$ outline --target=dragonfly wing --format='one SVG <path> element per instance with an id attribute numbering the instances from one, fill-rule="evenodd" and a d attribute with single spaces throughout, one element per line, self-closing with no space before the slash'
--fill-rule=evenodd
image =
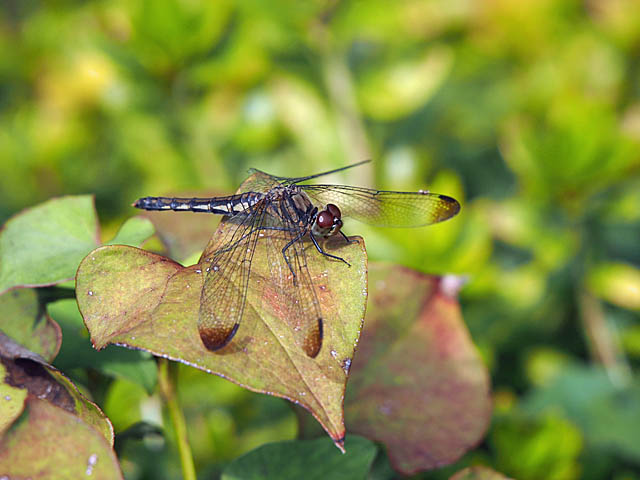
<path id="1" fill-rule="evenodd" d="M 243 182 L 239 188 L 237 193 L 242 193 L 252 191 L 266 193 L 276 186 L 280 185 L 279 177 L 273 176 L 265 172 L 253 168 L 249 170 L 250 176 Z"/>
<path id="2" fill-rule="evenodd" d="M 265 215 L 265 205 L 255 205 L 250 214 L 227 218 L 222 228 L 224 237 L 221 241 L 222 246 L 204 258 L 201 263 L 206 272 L 203 288 L 201 294 L 198 328 L 201 339 L 206 348 L 212 351 L 218 350 L 228 344 L 234 336 L 239 326 L 244 312 L 251 270 L 251 264 L 260 232 L 259 227 Z"/>
<path id="3" fill-rule="evenodd" d="M 434 193 L 382 191 L 359 187 L 338 185 L 301 185 L 300 187 L 312 198 L 322 206 L 332 203 L 339 207 L 343 217 L 352 217 L 362 222 L 377 226 L 398 227 L 415 227 L 429 225 L 446 220 L 456 215 L 460 209 L 460 204 L 451 197 Z"/>
<path id="4" fill-rule="evenodd" d="M 270 280 L 273 290 L 270 301 L 274 303 L 273 308 L 280 312 L 281 318 L 287 322 L 293 332 L 295 341 L 309 357 L 315 358 L 321 349 L 323 337 L 323 320 L 319 302 L 308 266 L 305 250 L 305 245 L 301 236 L 305 231 L 284 217 L 282 223 L 282 230 L 272 233 L 280 240 L 267 242 L 267 256 L 270 267 Z M 282 248 L 290 244 L 283 255 Z"/>

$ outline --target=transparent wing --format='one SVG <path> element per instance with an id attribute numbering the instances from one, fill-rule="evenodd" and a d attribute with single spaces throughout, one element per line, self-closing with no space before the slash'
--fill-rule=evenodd
<path id="1" fill-rule="evenodd" d="M 280 177 L 276 177 L 256 169 L 251 168 L 249 171 L 250 176 L 242 183 L 237 192 L 240 193 L 252 191 L 265 193 L 269 191 L 273 188 L 281 184 L 281 180 Z"/>
<path id="2" fill-rule="evenodd" d="M 372 160 L 365 160 L 353 164 L 323 172 L 315 174 L 299 177 L 284 177 L 271 175 L 254 168 L 249 169 L 249 174 L 259 173 L 267 176 L 278 183 L 287 185 L 296 184 L 301 182 L 339 172 L 359 166 L 370 162 Z"/>
<path id="3" fill-rule="evenodd" d="M 315 357 L 320 350 L 322 343 L 322 320 L 318 301 L 307 266 L 302 238 L 305 230 L 287 220 L 269 215 L 269 203 L 256 204 L 248 213 L 227 219 L 220 232 L 224 237 L 217 243 L 222 246 L 206 256 L 201 263 L 206 269 L 206 275 L 202 291 L 198 324 L 199 333 L 205 346 L 213 351 L 223 348 L 233 339 L 240 325 L 244 313 L 248 291 L 252 277 L 251 268 L 254 254 L 258 248 L 265 248 L 270 267 L 269 277 L 264 280 L 270 284 L 270 301 L 276 305 L 276 314 L 291 327 L 297 343 L 308 356 Z M 296 276 L 292 274 L 282 252 L 283 247 L 289 243 L 287 257 Z M 259 295 L 264 296 L 267 289 L 262 285 Z M 262 242 L 262 247 L 257 246 L 258 241 Z"/>
<path id="4" fill-rule="evenodd" d="M 351 186 L 335 185 L 299 185 L 307 194 L 318 203 L 320 208 L 328 203 L 333 203 L 339 207 L 344 217 L 352 217 L 362 222 L 377 226 L 398 227 L 415 227 L 429 225 L 446 220 L 456 215 L 460 209 L 460 204 L 453 198 L 435 193 L 383 191 Z"/>
<path id="5" fill-rule="evenodd" d="M 254 206 L 249 213 L 227 219 L 220 232 L 223 237 L 220 242 L 220 247 L 201 261 L 206 275 L 201 295 L 198 328 L 201 339 L 208 349 L 214 351 L 223 347 L 231 341 L 239 326 L 244 312 L 253 256 L 260 233 L 260 227 L 265 217 L 266 207 L 263 203 Z"/>
<path id="6" fill-rule="evenodd" d="M 313 358 L 317 356 L 322 346 L 323 330 L 323 320 L 320 305 L 308 267 L 303 239 L 306 231 L 285 218 L 282 218 L 282 230 L 276 233 L 280 241 L 269 241 L 267 247 L 267 256 L 270 267 L 270 280 L 275 294 L 272 299 L 284 320 L 286 320 L 293 332 L 296 342 L 309 357 Z M 282 249 L 287 245 L 291 245 L 286 250 L 284 256 Z"/>

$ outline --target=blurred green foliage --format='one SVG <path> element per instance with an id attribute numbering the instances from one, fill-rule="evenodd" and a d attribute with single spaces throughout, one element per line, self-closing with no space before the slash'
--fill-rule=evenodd
<path id="1" fill-rule="evenodd" d="M 439 226 L 412 231 L 385 231 L 348 223 L 344 231 L 365 236 L 370 257 L 401 263 L 430 273 L 453 272 L 470 275 L 462 296 L 464 316 L 492 371 L 497 413 L 487 441 L 461 462 L 481 461 L 515 478 L 640 478 L 640 442 L 632 441 L 629 422 L 637 419 L 640 292 L 640 9 L 634 0 L 434 0 L 299 2 L 160 0 L 71 1 L 4 0 L 0 14 L 0 220 L 53 196 L 94 193 L 101 218 L 106 218 L 104 238 L 111 238 L 121 223 L 134 213 L 129 206 L 137 197 L 198 189 L 223 193 L 234 191 L 249 166 L 280 175 L 304 175 L 373 157 L 373 165 L 348 172 L 336 181 L 400 190 L 429 189 L 456 197 L 464 204 L 460 216 Z M 261 443 L 291 438 L 294 418 L 278 400 L 253 395 L 221 380 L 184 368 L 181 389 L 199 472 L 219 472 L 223 464 Z M 123 374 L 101 394 L 119 432 L 139 421 L 155 422 L 157 406 L 140 385 L 131 387 Z M 157 478 L 156 473 L 177 473 L 176 464 L 163 470 L 154 459 L 163 443 L 129 441 L 120 454 L 128 478 Z"/>

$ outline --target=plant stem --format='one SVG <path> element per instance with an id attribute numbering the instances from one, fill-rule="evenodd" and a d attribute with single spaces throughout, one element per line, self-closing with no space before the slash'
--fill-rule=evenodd
<path id="1" fill-rule="evenodd" d="M 632 376 L 630 367 L 624 355 L 613 325 L 607 323 L 604 312 L 600 303 L 587 289 L 583 289 L 579 294 L 578 302 L 581 310 L 581 319 L 588 339 L 592 358 L 603 366 L 614 386 L 621 388 L 628 386 Z"/>
<path id="2" fill-rule="evenodd" d="M 181 464 L 183 480 L 196 480 L 196 476 L 192 453 L 188 441 L 185 418 L 179 404 L 175 389 L 176 369 L 174 364 L 163 358 L 158 358 L 158 383 L 160 392 L 169 412 L 169 416 L 175 432 L 176 442 L 178 449 Z"/>

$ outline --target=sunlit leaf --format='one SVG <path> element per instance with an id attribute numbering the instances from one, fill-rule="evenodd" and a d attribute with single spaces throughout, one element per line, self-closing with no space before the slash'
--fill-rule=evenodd
<path id="1" fill-rule="evenodd" d="M 117 244 L 137 246 L 141 245 L 145 241 L 154 234 L 154 227 L 150 220 L 141 216 L 137 216 L 129 219 L 125 222 L 112 240 L 106 243 L 109 245 Z"/>
<path id="2" fill-rule="evenodd" d="M 369 270 L 370 300 L 365 327 L 354 363 L 345 401 L 345 413 L 348 430 L 384 443 L 394 469 L 407 474 L 452 463 L 481 440 L 487 428 L 491 413 L 488 374 L 470 338 L 462 319 L 456 295 L 461 279 L 452 276 L 432 277 L 397 267 L 373 265 Z"/>
<path id="3" fill-rule="evenodd" d="M 5 293 L 0 296 L 0 330 L 15 341 L 30 350 L 40 355 L 49 362 L 53 360 L 59 352 L 62 339 L 60 327 L 46 312 L 45 307 L 39 302 L 37 290 L 32 289 L 17 289 Z"/>
<path id="4" fill-rule="evenodd" d="M 279 442 L 265 445 L 233 461 L 225 470 L 222 476 L 222 480 L 242 480 L 276 478 L 284 480 L 291 479 L 324 479 L 329 478 L 338 480 L 365 479 L 375 456 L 377 449 L 373 443 L 361 437 L 349 436 L 346 440 L 345 447 L 348 453 L 342 454 L 336 450 L 331 443 L 324 438 L 313 440 Z"/>
<path id="5" fill-rule="evenodd" d="M 98 224 L 91 196 L 71 196 L 53 199 L 18 214 L 8 221 L 0 232 L 0 292 L 18 286 L 39 286 L 56 284 L 73 278 L 77 266 L 85 255 L 99 244 Z"/>
<path id="6" fill-rule="evenodd" d="M 324 336 L 321 350 L 317 358 L 309 358 L 297 342 L 283 312 L 278 313 L 271 307 L 269 293 L 270 267 L 263 242 L 257 244 L 251 271 L 254 287 L 248 290 L 247 304 L 242 322 L 229 346 L 215 352 L 207 351 L 200 338 L 197 327 L 204 273 L 202 265 L 184 267 L 166 258 L 138 249 L 122 246 L 102 247 L 90 253 L 80 265 L 77 277 L 77 301 L 94 346 L 99 349 L 111 343 L 142 349 L 220 375 L 252 390 L 283 397 L 300 404 L 312 412 L 339 447 L 344 435 L 342 401 L 348 369 L 360 331 L 366 297 L 366 259 L 362 241 L 346 245 L 343 239 L 326 244 L 331 252 L 344 258 L 352 267 L 328 260 L 313 250 L 308 250 L 307 259 L 309 271 L 316 287 L 324 319 Z M 220 231 L 213 239 L 212 249 L 221 236 Z"/>
<path id="7" fill-rule="evenodd" d="M 454 475 L 450 477 L 450 480 L 508 480 L 510 478 L 487 467 L 479 466 L 475 466 L 466 468 L 458 472 Z"/>
<path id="8" fill-rule="evenodd" d="M 428 51 L 423 57 L 411 61 L 395 62 L 386 68 L 376 70 L 371 76 L 365 79 L 359 90 L 359 96 L 364 112 L 373 118 L 380 120 L 395 120 L 411 113 L 425 104 L 445 79 L 451 68 L 453 59 L 452 53 L 448 48 L 440 47 Z"/>
<path id="9" fill-rule="evenodd" d="M 637 311 L 640 310 L 640 269 L 637 268 L 630 264 L 615 263 L 611 262 L 594 266 L 588 274 L 588 282 L 591 289 L 601 298 L 621 307 Z"/>
<path id="10" fill-rule="evenodd" d="M 0 435 L 2 435 L 9 426 L 17 419 L 24 409 L 24 403 L 28 393 L 26 389 L 15 387 L 5 381 L 0 384 Z M 7 372 L 3 363 L 0 363 L 0 377 L 4 379 Z"/>

